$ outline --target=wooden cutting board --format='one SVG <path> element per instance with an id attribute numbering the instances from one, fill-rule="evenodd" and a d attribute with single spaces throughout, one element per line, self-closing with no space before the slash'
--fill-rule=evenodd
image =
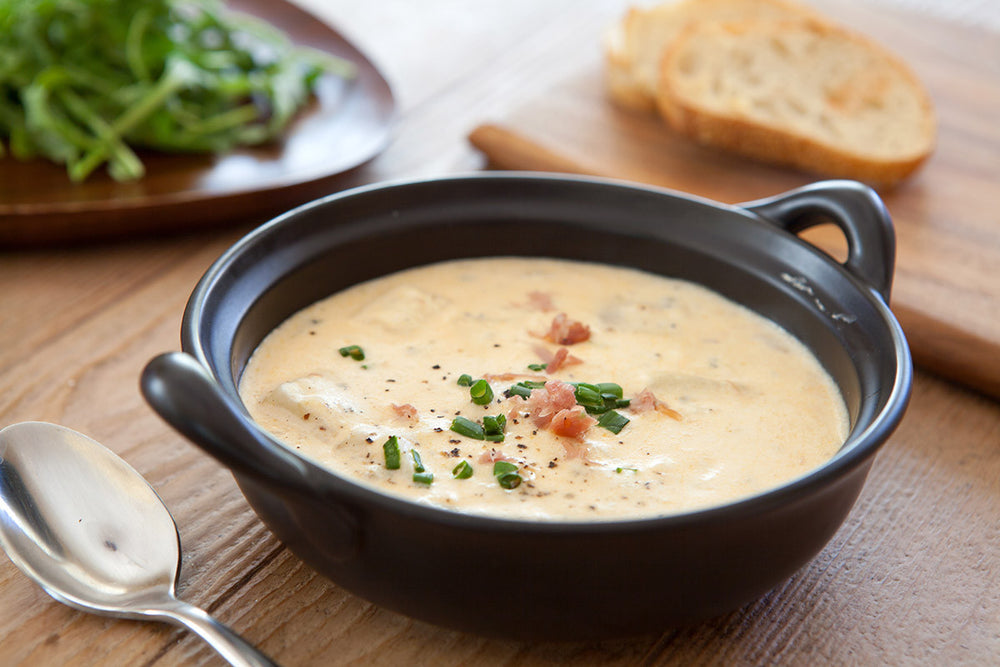
<path id="1" fill-rule="evenodd" d="M 938 115 L 938 142 L 934 154 L 919 172 L 896 188 L 880 192 L 893 217 L 897 233 L 897 261 L 892 306 L 902 324 L 918 364 L 1000 399 L 1000 33 L 907 11 L 830 1 L 812 3 L 832 18 L 879 41 L 910 64 L 929 89 Z M 543 95 L 529 100 L 498 121 L 502 126 L 474 130 L 471 140 L 501 168 L 593 173 L 672 188 L 734 204 L 768 196 L 817 180 L 818 176 L 767 166 L 698 146 L 668 130 L 657 117 L 618 108 L 606 98 L 602 83 L 603 70 L 599 44 L 575 72 Z M 844 241 L 832 225 L 813 229 L 804 236 L 835 256 L 842 256 Z"/>

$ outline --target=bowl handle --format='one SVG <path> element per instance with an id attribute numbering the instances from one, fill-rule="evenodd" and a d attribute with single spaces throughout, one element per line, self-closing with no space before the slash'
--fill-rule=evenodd
<path id="1" fill-rule="evenodd" d="M 893 225 L 887 209 L 874 190 L 856 181 L 832 180 L 819 182 L 772 197 L 744 203 L 739 205 L 782 229 L 796 234 L 815 225 L 832 222 L 838 226 L 847 238 L 849 255 L 843 265 L 849 272 L 875 290 L 888 302 L 891 289 L 895 256 L 895 237 Z"/>
<path id="2" fill-rule="evenodd" d="M 205 368 L 192 355 L 182 352 L 170 352 L 155 357 L 145 366 L 140 379 L 140 388 L 145 398 L 158 414 L 176 430 L 229 468 L 263 482 L 267 482 L 286 488 L 302 488 L 309 474 L 305 462 L 277 446 L 247 423 L 247 418 L 225 398 L 218 385 Z"/>

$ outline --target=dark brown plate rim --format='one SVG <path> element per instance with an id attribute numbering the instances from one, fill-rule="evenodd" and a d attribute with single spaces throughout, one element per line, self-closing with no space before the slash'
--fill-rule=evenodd
<path id="1" fill-rule="evenodd" d="M 331 180 L 371 160 L 387 146 L 395 115 L 395 101 L 388 82 L 369 59 L 333 27 L 286 0 L 230 0 L 229 8 L 261 18 L 283 31 L 297 45 L 315 48 L 353 61 L 358 75 L 348 83 L 329 75 L 321 81 L 315 100 L 299 115 L 281 141 L 273 145 L 236 150 L 222 155 L 176 155 L 148 152 L 140 154 L 148 172 L 142 181 L 116 184 L 103 170 L 79 185 L 70 182 L 63 166 L 41 160 L 19 161 L 8 156 L 0 159 L 0 242 L 69 240 L 188 227 L 236 220 L 259 209 L 264 213 L 299 203 L 331 189 Z"/>

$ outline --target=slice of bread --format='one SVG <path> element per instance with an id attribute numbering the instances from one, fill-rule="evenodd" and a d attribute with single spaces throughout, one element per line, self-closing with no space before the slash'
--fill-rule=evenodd
<path id="1" fill-rule="evenodd" d="M 817 13 L 790 0 L 676 0 L 647 8 L 630 8 L 623 17 L 608 33 L 604 42 L 606 84 L 612 99 L 627 108 L 655 112 L 660 62 L 665 49 L 694 21 L 726 22 L 753 19 L 811 18 L 820 20 Z"/>
<path id="2" fill-rule="evenodd" d="M 656 105 L 670 126 L 702 143 L 763 160 L 822 174 L 890 185 L 911 174 L 931 153 L 935 138 L 935 119 L 930 97 L 920 82 L 903 63 L 872 41 L 826 22 L 807 20 L 777 21 L 752 20 L 725 24 L 702 22 L 690 24 L 662 55 Z"/>

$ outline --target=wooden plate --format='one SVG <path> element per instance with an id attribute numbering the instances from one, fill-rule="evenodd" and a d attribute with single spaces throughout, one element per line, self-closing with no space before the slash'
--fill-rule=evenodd
<path id="1" fill-rule="evenodd" d="M 19 245 L 96 239 L 262 220 L 276 212 L 336 189 L 338 177 L 375 157 L 388 142 L 396 104 L 388 84 L 372 63 L 337 31 L 295 5 L 281 0 L 231 0 L 229 7 L 263 18 L 285 32 L 297 44 L 317 48 L 350 60 L 357 65 L 357 78 L 346 82 L 331 76 L 321 80 L 314 100 L 293 123 L 283 140 L 273 145 L 233 151 L 222 155 L 173 155 L 149 152 L 139 154 L 148 173 L 138 182 L 116 183 L 102 169 L 80 185 L 70 182 L 64 167 L 43 160 L 19 161 L 9 157 L 0 158 L 0 245 Z"/>

